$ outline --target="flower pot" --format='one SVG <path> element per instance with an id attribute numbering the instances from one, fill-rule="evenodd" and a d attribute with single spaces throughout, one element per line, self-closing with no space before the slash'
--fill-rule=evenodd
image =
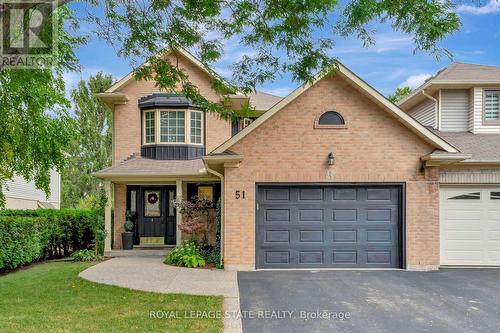
<path id="1" fill-rule="evenodd" d="M 134 233 L 132 232 L 123 232 L 122 235 L 122 246 L 123 250 L 129 250 L 133 249 L 133 239 Z"/>

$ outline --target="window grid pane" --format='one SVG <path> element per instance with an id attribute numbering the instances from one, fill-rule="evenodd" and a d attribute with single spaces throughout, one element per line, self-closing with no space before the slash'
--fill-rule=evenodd
<path id="1" fill-rule="evenodd" d="M 160 114 L 160 142 L 185 142 L 185 113 L 182 111 L 161 111 Z"/>
<path id="2" fill-rule="evenodd" d="M 500 118 L 500 92 L 494 91 L 490 91 L 485 93 L 485 119 L 490 120 L 499 120 Z"/>
<path id="3" fill-rule="evenodd" d="M 202 113 L 200 112 L 191 112 L 191 143 L 201 143 L 202 141 L 202 137 L 201 122 Z"/>
<path id="4" fill-rule="evenodd" d="M 145 139 L 146 143 L 154 143 L 155 141 L 155 111 L 145 112 Z"/>

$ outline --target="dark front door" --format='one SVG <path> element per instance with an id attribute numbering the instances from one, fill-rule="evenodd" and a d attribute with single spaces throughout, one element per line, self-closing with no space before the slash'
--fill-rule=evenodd
<path id="1" fill-rule="evenodd" d="M 382 185 L 321 185 L 317 186 L 293 185 L 263 185 L 258 187 L 257 196 L 257 212 L 256 259 L 258 268 L 372 267 L 378 268 L 401 267 L 401 187 Z"/>
<path id="2" fill-rule="evenodd" d="M 175 187 L 141 187 L 140 193 L 139 214 L 138 224 L 140 241 L 141 245 L 148 244 L 162 244 L 175 245 L 176 241 L 176 221 L 175 210 L 172 201 L 175 197 Z"/>

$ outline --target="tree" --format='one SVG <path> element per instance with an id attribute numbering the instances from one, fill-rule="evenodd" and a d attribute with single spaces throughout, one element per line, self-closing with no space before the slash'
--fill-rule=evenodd
<path id="1" fill-rule="evenodd" d="M 404 87 L 398 87 L 393 94 L 388 96 L 388 99 L 395 104 L 396 104 L 411 94 L 412 90 L 410 87 L 406 86 Z"/>
<path id="2" fill-rule="evenodd" d="M 72 37 L 65 29 L 65 24 L 72 20 L 72 13 L 65 7 L 60 7 L 52 15 L 56 28 L 55 36 L 58 47 L 54 55 L 52 66 L 39 65 L 35 68 L 14 68 L 0 67 L 0 208 L 5 207 L 5 196 L 2 191 L 5 187 L 5 183 L 15 175 L 19 175 L 30 181 L 34 181 L 37 188 L 43 189 L 48 196 L 50 192 L 50 169 L 61 170 L 65 163 L 65 153 L 74 133 L 74 124 L 67 111 L 69 104 L 65 97 L 65 87 L 63 79 L 63 72 L 77 69 L 78 63 L 73 50 L 76 45 L 84 41 L 80 38 Z M 42 33 L 46 33 L 46 27 L 42 27 Z"/>
<path id="3" fill-rule="evenodd" d="M 101 73 L 89 77 L 88 81 L 81 80 L 71 93 L 75 115 L 75 121 L 77 129 L 77 135 L 71 144 L 67 165 L 62 174 L 62 206 L 67 207 L 76 207 L 81 200 L 93 202 L 90 198 L 98 196 L 102 186 L 102 182 L 91 174 L 111 165 L 112 127 L 112 119 L 109 109 L 96 98 L 96 94 L 104 92 L 111 86 L 113 81 L 112 76 Z"/>
<path id="4" fill-rule="evenodd" d="M 437 57 L 450 54 L 439 45 L 442 39 L 460 28 L 459 16 L 452 11 L 454 4 L 449 0 L 411 0 L 405 1 L 383 0 L 360 0 L 348 1 L 345 5 L 337 0 L 316 1 L 312 0 L 176 0 L 126 1 L 102 0 L 92 2 L 97 6 L 104 7 L 104 15 L 89 14 L 89 19 L 97 25 L 97 35 L 117 47 L 120 56 L 127 57 L 136 67 L 135 78 L 155 80 L 157 87 L 166 91 L 174 91 L 180 86 L 183 93 L 209 111 L 217 112 L 226 119 L 235 115 L 221 105 L 209 102 L 198 93 L 198 89 L 189 82 L 185 72 L 162 55 L 163 51 L 181 47 L 194 53 L 207 66 L 221 59 L 224 54 L 224 41 L 230 41 L 251 52 L 242 52 L 241 58 L 232 64 L 233 75 L 230 83 L 215 79 L 213 85 L 218 92 L 251 92 L 264 82 L 274 80 L 285 72 L 289 72 L 295 82 L 312 82 L 317 71 L 328 75 L 336 70 L 335 40 L 355 35 L 367 48 L 375 43 L 373 23 L 388 23 L 395 30 L 413 37 L 415 52 L 422 51 Z M 139 66 L 144 60 L 148 60 L 147 64 Z"/>

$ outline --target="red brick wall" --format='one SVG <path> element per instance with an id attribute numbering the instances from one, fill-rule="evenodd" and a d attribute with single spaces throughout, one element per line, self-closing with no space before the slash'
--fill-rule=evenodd
<path id="1" fill-rule="evenodd" d="M 255 262 L 255 182 L 402 182 L 407 184 L 406 216 L 407 234 L 406 246 L 408 266 L 439 265 L 439 243 L 438 190 L 437 175 L 435 171 L 425 174 L 420 171 L 420 157 L 431 152 L 433 148 L 414 134 L 389 114 L 343 80 L 338 78 L 324 78 L 244 138 L 230 149 L 244 157 L 240 168 L 225 168 L 225 263 L 228 267 L 238 265 L 253 266 Z M 313 129 L 314 121 L 319 114 L 329 110 L 334 110 L 342 114 L 347 124 L 347 129 Z M 331 169 L 335 174 L 330 180 L 326 174 L 328 168 L 326 164 L 328 152 L 334 152 L 337 161 Z M 235 200 L 234 193 L 237 189 L 246 191 L 246 199 Z"/>

